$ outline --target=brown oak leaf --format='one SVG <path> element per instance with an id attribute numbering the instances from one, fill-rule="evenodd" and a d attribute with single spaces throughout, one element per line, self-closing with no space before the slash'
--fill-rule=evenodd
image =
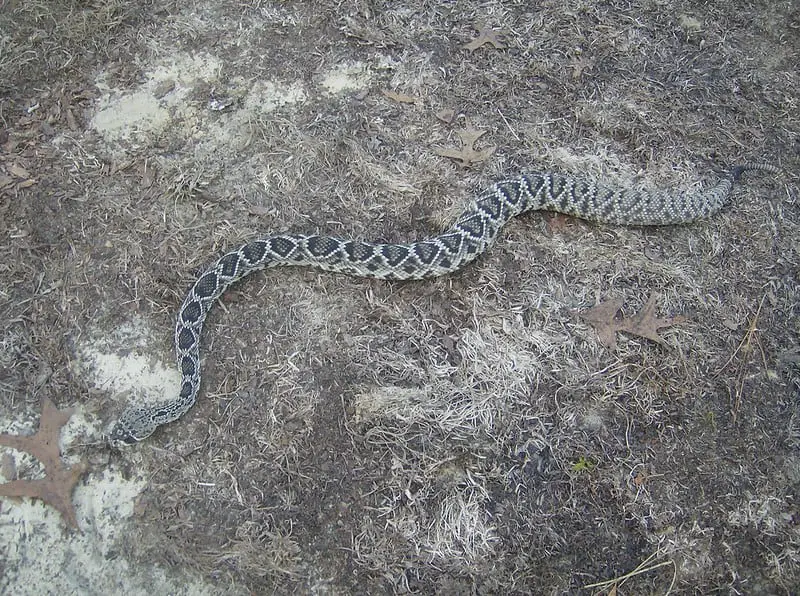
<path id="1" fill-rule="evenodd" d="M 418 98 L 413 96 L 392 91 L 393 90 L 384 89 L 380 92 L 387 98 L 399 103 L 419 104 L 422 101 Z"/>
<path id="2" fill-rule="evenodd" d="M 601 303 L 581 313 L 580 317 L 587 321 L 596 331 L 602 344 L 611 349 L 617 346 L 616 331 L 622 331 L 648 339 L 665 346 L 668 344 L 658 333 L 659 329 L 675 325 L 685 321 L 686 317 L 679 315 L 672 317 L 660 318 L 655 316 L 656 302 L 655 296 L 651 296 L 640 312 L 628 318 L 622 316 L 616 317 L 623 305 L 623 299 L 616 299 Z"/>
<path id="3" fill-rule="evenodd" d="M 73 413 L 73 408 L 59 411 L 50 400 L 45 398 L 38 431 L 33 435 L 27 436 L 0 434 L 0 445 L 27 452 L 40 461 L 45 469 L 45 478 L 35 480 L 19 479 L 0 484 L 0 496 L 38 498 L 58 510 L 66 522 L 74 528 L 78 528 L 76 516 L 72 500 L 72 493 L 76 484 L 87 468 L 83 462 L 73 467 L 65 467 L 60 459 L 59 440 L 60 432 Z"/>
<path id="4" fill-rule="evenodd" d="M 467 128 L 457 133 L 462 141 L 462 148 L 459 150 L 440 148 L 434 148 L 434 152 L 438 155 L 457 160 L 460 166 L 465 168 L 481 162 L 486 161 L 494 152 L 497 146 L 492 146 L 480 151 L 474 149 L 474 143 L 486 132 L 473 129 L 469 124 Z"/>
<path id="5" fill-rule="evenodd" d="M 443 122 L 450 124 L 454 121 L 456 115 L 454 110 L 447 108 L 440 111 L 436 113 L 436 117 Z"/>
<path id="6" fill-rule="evenodd" d="M 487 44 L 491 45 L 496 49 L 505 49 L 507 45 L 503 42 L 504 36 L 504 32 L 500 30 L 495 30 L 490 28 L 485 25 L 477 25 L 476 28 L 478 36 L 469 42 L 463 45 L 462 48 L 469 50 L 471 53 Z"/>

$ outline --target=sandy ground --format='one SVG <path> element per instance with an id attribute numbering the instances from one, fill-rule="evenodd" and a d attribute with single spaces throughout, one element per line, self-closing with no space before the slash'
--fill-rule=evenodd
<path id="1" fill-rule="evenodd" d="M 64 463 L 88 466 L 73 495 L 78 529 L 37 499 L 0 500 L 0 591 L 11 594 L 296 593 L 542 594 L 795 593 L 800 585 L 800 345 L 797 175 L 800 158 L 800 12 L 795 3 L 568 2 L 132 2 L 0 3 L 0 341 L 0 433 L 32 434 L 45 397 L 76 411 L 60 435 Z M 436 233 L 488 182 L 522 171 L 557 170 L 625 186 L 696 191 L 714 182 L 713 170 L 746 160 L 777 164 L 783 176 L 747 174 L 724 213 L 689 226 L 626 229 L 536 213 L 511 223 L 487 256 L 454 276 L 416 283 L 369 281 L 298 269 L 258 273 L 231 290 L 209 317 L 204 337 L 204 388 L 198 404 L 184 418 L 130 449 L 115 452 L 104 443 L 109 427 L 126 405 L 174 396 L 181 381 L 172 359 L 172 328 L 185 288 L 221 252 L 269 232 L 316 232 L 374 240 L 403 241 Z M 620 332 L 611 348 L 579 314 L 598 303 L 623 300 L 623 317 L 634 317 L 653 296 L 659 315 L 679 317 L 658 342 Z M 28 453 L 0 447 L 0 473 L 5 481 L 42 478 L 42 468 Z"/>

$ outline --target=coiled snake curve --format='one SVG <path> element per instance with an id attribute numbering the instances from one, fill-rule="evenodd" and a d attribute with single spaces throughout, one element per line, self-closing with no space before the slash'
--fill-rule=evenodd
<path id="1" fill-rule="evenodd" d="M 182 380 L 179 395 L 172 399 L 150 405 L 131 407 L 123 412 L 111 431 L 109 443 L 116 448 L 138 442 L 152 434 L 157 427 L 176 420 L 188 411 L 195 402 L 200 386 L 200 339 L 204 320 L 216 300 L 234 283 L 255 271 L 270 267 L 297 265 L 356 276 L 395 280 L 419 280 L 455 272 L 485 252 L 510 218 L 529 211 L 549 210 L 596 222 L 627 225 L 666 225 L 687 223 L 718 213 L 727 203 L 732 185 L 746 171 L 755 170 L 777 174 L 781 169 L 767 164 L 743 164 L 725 171 L 716 185 L 704 192 L 678 193 L 663 191 L 616 190 L 576 177 L 551 173 L 532 173 L 498 182 L 479 195 L 446 231 L 436 236 L 416 242 L 399 244 L 371 243 L 319 235 L 274 235 L 253 241 L 221 257 L 192 284 L 178 313 L 175 331 L 175 349 Z"/>

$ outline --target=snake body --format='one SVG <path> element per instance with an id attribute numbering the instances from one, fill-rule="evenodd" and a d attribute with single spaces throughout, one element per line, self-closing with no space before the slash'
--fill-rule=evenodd
<path id="1" fill-rule="evenodd" d="M 434 237 L 411 243 L 372 243 L 321 235 L 280 234 L 258 239 L 222 256 L 192 283 L 179 311 L 175 329 L 175 349 L 182 380 L 179 395 L 171 400 L 126 409 L 112 429 L 109 439 L 114 448 L 132 444 L 149 436 L 157 427 L 179 419 L 193 406 L 200 388 L 200 342 L 203 323 L 216 300 L 233 284 L 255 271 L 277 266 L 308 266 L 353 276 L 394 280 L 417 280 L 454 273 L 486 251 L 506 223 L 514 217 L 529 211 L 549 210 L 596 222 L 627 225 L 664 225 L 688 223 L 717 213 L 726 205 L 732 186 L 745 171 L 756 170 L 778 174 L 780 169 L 767 164 L 744 164 L 725 171 L 716 185 L 704 192 L 685 193 L 614 189 L 577 177 L 551 173 L 532 173 L 498 182 L 479 195 L 446 231 Z"/>

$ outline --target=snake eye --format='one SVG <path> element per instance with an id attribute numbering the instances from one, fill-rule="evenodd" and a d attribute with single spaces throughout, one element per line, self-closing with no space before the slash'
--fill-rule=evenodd
<path id="1" fill-rule="evenodd" d="M 127 445 L 132 445 L 136 443 L 137 439 L 131 435 L 127 435 L 121 438 L 122 443 L 123 442 Z"/>
<path id="2" fill-rule="evenodd" d="M 108 441 L 112 447 L 117 448 L 128 446 L 135 444 L 137 440 L 130 431 L 122 427 L 118 426 L 113 428 L 110 434 Z"/>

